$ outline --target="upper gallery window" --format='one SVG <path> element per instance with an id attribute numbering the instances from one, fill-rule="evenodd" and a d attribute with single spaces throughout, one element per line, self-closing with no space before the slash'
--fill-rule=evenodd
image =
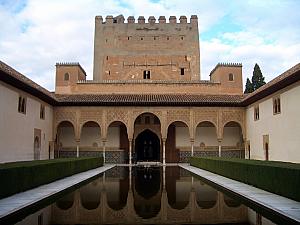
<path id="1" fill-rule="evenodd" d="M 22 96 L 19 96 L 18 107 L 18 112 L 26 114 L 26 98 Z"/>
<path id="2" fill-rule="evenodd" d="M 143 78 L 146 79 L 150 79 L 150 71 L 148 70 L 144 70 L 143 73 Z"/>
<path id="3" fill-rule="evenodd" d="M 180 68 L 180 75 L 184 75 L 185 73 L 184 68 Z"/>
<path id="4" fill-rule="evenodd" d="M 45 105 L 41 104 L 40 107 L 40 119 L 45 119 Z"/>
<path id="5" fill-rule="evenodd" d="M 254 120 L 256 120 L 254 121 L 259 120 L 259 106 L 255 106 L 254 109 Z"/>
<path id="6" fill-rule="evenodd" d="M 278 96 L 274 98 L 273 99 L 273 114 L 280 114 L 281 112 L 281 108 L 280 97 Z"/>

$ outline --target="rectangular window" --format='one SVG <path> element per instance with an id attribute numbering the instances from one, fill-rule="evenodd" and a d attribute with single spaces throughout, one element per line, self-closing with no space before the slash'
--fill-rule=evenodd
<path id="1" fill-rule="evenodd" d="M 40 107 L 40 119 L 45 119 L 45 106 L 41 104 Z"/>
<path id="2" fill-rule="evenodd" d="M 38 217 L 38 225 L 43 225 L 43 213 L 41 213 Z"/>
<path id="3" fill-rule="evenodd" d="M 180 68 L 180 74 L 183 75 L 184 75 L 184 68 Z"/>
<path id="4" fill-rule="evenodd" d="M 150 71 L 145 70 L 144 72 L 143 70 L 143 78 L 146 79 L 150 79 Z"/>
<path id="5" fill-rule="evenodd" d="M 18 112 L 26 114 L 26 105 L 27 99 L 25 97 L 21 96 L 19 96 L 18 103 Z"/>
<path id="6" fill-rule="evenodd" d="M 259 120 L 259 106 L 255 106 L 254 109 L 254 120 L 256 120 L 254 121 Z"/>
<path id="7" fill-rule="evenodd" d="M 274 116 L 276 114 L 280 114 L 281 112 L 281 106 L 280 97 L 278 96 L 274 98 L 273 99 L 273 112 Z"/>

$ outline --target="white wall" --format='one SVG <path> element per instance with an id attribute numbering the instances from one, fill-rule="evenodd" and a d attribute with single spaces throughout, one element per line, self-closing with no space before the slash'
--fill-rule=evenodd
<path id="1" fill-rule="evenodd" d="M 240 127 L 224 127 L 223 138 L 222 142 L 222 146 L 236 146 L 238 142 L 241 142 L 242 131 L 241 131 Z"/>
<path id="2" fill-rule="evenodd" d="M 76 145 L 74 129 L 73 127 L 59 127 L 59 141 L 62 145 L 63 148 L 68 147 L 74 147 L 75 149 Z"/>
<path id="3" fill-rule="evenodd" d="M 295 162 L 300 162 L 300 119 L 300 87 L 298 82 L 292 86 L 282 90 L 248 107 L 246 111 L 246 122 L 247 138 L 250 142 L 250 147 L 251 151 L 250 155 L 252 159 L 264 159 L 265 155 L 263 147 L 263 135 L 269 135 L 269 160 L 273 160 Z M 273 116 L 273 96 L 277 96 L 280 93 L 281 109 L 281 113 Z M 254 106 L 259 103 L 259 120 L 254 121 Z"/>
<path id="4" fill-rule="evenodd" d="M 41 159 L 47 159 L 48 157 L 49 141 L 52 141 L 52 131 L 53 111 L 52 107 L 37 98 L 12 87 L 0 81 L 0 105 L 1 103 L 0 112 L 0 162 L 18 161 L 27 160 L 34 160 L 34 128 L 41 130 L 41 151 L 40 155 Z M 26 114 L 20 113 L 18 111 L 19 92 L 23 96 L 27 97 Z M 45 120 L 40 119 L 40 105 L 42 102 L 45 106 Z"/>
<path id="5" fill-rule="evenodd" d="M 185 147 L 189 147 L 191 146 L 190 139 L 189 131 L 187 127 L 176 127 L 175 130 L 176 136 L 175 134 L 176 138 L 176 148 Z"/>
<path id="6" fill-rule="evenodd" d="M 200 146 L 200 143 L 204 142 L 205 146 L 218 146 L 218 142 L 217 138 L 216 129 L 215 127 L 202 127 L 198 126 L 196 129 L 195 139 L 194 142 L 195 146 Z"/>
<path id="7" fill-rule="evenodd" d="M 93 146 L 93 143 L 97 143 L 98 147 L 102 147 L 101 136 L 100 132 L 100 128 L 98 127 L 83 127 L 81 133 L 80 142 L 80 146 L 91 147 Z"/>

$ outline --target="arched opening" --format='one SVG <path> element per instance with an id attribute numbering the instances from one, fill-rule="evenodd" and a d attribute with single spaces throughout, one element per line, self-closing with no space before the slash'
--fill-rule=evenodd
<path id="1" fill-rule="evenodd" d="M 183 169 L 178 167 L 174 167 L 172 166 L 170 167 L 166 167 L 166 188 L 168 200 L 168 204 L 174 209 L 178 209 L 179 210 L 183 209 L 188 205 L 189 201 L 190 194 L 191 188 L 192 182 L 191 184 L 191 179 L 186 179 L 186 177 L 184 177 L 180 178 L 180 174 L 184 173 Z"/>
<path id="2" fill-rule="evenodd" d="M 215 206 L 217 202 L 218 197 L 218 193 L 217 190 L 206 184 L 201 181 L 197 182 L 194 182 L 194 186 L 196 194 L 196 198 L 197 204 L 200 208 L 205 209 L 209 209 Z"/>
<path id="3" fill-rule="evenodd" d="M 63 121 L 58 125 L 57 130 L 56 144 L 55 151 L 55 158 L 74 157 L 76 157 L 76 149 L 75 134 L 74 127 L 72 123 L 68 121 Z"/>
<path id="4" fill-rule="evenodd" d="M 196 128 L 194 144 L 194 156 L 217 156 L 218 154 L 218 148 L 217 131 L 215 126 L 212 122 L 208 121 L 203 121 L 198 124 Z"/>
<path id="5" fill-rule="evenodd" d="M 40 141 L 40 138 L 37 136 L 35 136 L 34 141 L 34 160 L 39 160 L 40 158 L 40 143 L 41 145 Z"/>
<path id="6" fill-rule="evenodd" d="M 61 209 L 64 210 L 66 210 L 72 207 L 74 202 L 74 192 L 70 193 L 64 196 L 58 200 L 56 202 L 56 206 Z"/>
<path id="7" fill-rule="evenodd" d="M 139 134 L 135 140 L 135 148 L 136 160 L 139 161 L 159 161 L 160 159 L 160 141 L 158 137 L 155 133 L 148 129 L 145 130 Z"/>
<path id="8" fill-rule="evenodd" d="M 106 177 L 105 188 L 107 195 L 107 203 L 110 208 L 114 210 L 120 210 L 126 206 L 129 188 L 129 171 L 128 167 L 119 167 L 118 169 L 119 179 L 116 179 L 116 177 Z"/>
<path id="9" fill-rule="evenodd" d="M 155 217 L 159 212 L 161 207 L 161 168 L 157 167 L 151 167 L 145 168 L 135 167 L 134 188 L 135 189 L 134 193 L 134 207 L 137 214 L 138 215 L 143 218 L 146 219 Z"/>
<path id="10" fill-rule="evenodd" d="M 102 155 L 101 135 L 101 132 L 99 124 L 93 121 L 89 121 L 85 123 L 84 124 L 81 129 L 80 144 L 80 156 L 93 156 L 93 157 Z"/>
<path id="11" fill-rule="evenodd" d="M 106 159 L 106 162 L 115 163 L 128 163 L 129 159 L 128 155 L 129 149 L 129 143 L 126 125 L 122 122 L 118 121 L 114 121 L 108 126 L 107 135 L 106 151 L 105 155 Z"/>
<path id="12" fill-rule="evenodd" d="M 139 161 L 158 161 L 162 158 L 161 143 L 160 145 L 161 139 L 161 124 L 159 118 L 155 115 L 151 113 L 143 113 L 137 117 L 134 123 L 134 135 L 133 160 L 134 162 Z"/>
<path id="13" fill-rule="evenodd" d="M 223 194 L 225 204 L 229 207 L 239 207 L 241 204 L 241 202 L 237 200 L 227 196 L 226 194 Z"/>
<path id="14" fill-rule="evenodd" d="M 221 155 L 222 157 L 233 158 L 244 158 L 245 156 L 243 138 L 242 129 L 239 123 L 238 123 L 234 121 L 229 121 L 231 122 L 226 123 L 223 129 L 222 150 Z"/>
<path id="15" fill-rule="evenodd" d="M 166 162 L 169 163 L 183 162 L 187 162 L 189 157 L 191 156 L 191 144 L 190 140 L 189 129 L 187 124 L 181 121 L 173 121 L 168 127 L 167 137 L 166 144 Z"/>
<path id="16" fill-rule="evenodd" d="M 80 188 L 80 196 L 81 204 L 84 208 L 88 210 L 92 210 L 98 208 L 99 205 L 101 200 L 101 189 L 102 191 L 100 179 L 98 179 Z"/>

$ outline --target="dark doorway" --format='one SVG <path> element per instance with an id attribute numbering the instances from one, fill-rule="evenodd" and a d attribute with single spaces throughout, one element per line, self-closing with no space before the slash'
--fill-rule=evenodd
<path id="1" fill-rule="evenodd" d="M 151 131 L 147 129 L 139 134 L 135 140 L 135 148 L 136 160 L 139 161 L 159 161 L 160 151 L 160 141 L 157 135 Z"/>

